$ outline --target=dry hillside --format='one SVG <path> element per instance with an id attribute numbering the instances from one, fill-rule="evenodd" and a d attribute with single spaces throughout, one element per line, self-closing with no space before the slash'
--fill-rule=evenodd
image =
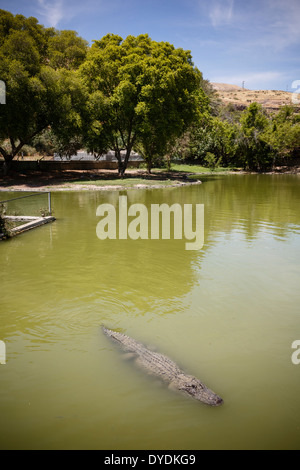
<path id="1" fill-rule="evenodd" d="M 230 103 L 235 104 L 237 108 L 242 109 L 248 106 L 253 102 L 256 102 L 262 105 L 267 111 L 277 111 L 282 105 L 292 105 L 292 93 L 288 92 L 273 90 L 248 90 L 236 85 L 232 85 L 220 83 L 210 83 L 217 92 L 221 100 L 226 104 Z"/>

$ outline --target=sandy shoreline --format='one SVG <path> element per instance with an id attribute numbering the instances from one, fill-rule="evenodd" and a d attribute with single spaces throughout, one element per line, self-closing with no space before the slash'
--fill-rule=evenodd
<path id="1" fill-rule="evenodd" d="M 110 191 L 130 190 L 153 189 L 162 189 L 179 187 L 193 185 L 202 184 L 201 180 L 193 183 L 186 183 L 167 185 L 135 185 L 130 187 L 126 187 L 114 185 L 109 186 L 83 185 L 72 185 L 72 187 L 66 186 L 54 186 L 56 187 L 43 186 L 39 188 L 33 188 L 29 186 L 24 186 L 0 187 L 0 192 L 13 192 L 17 191 L 28 192 L 45 192 L 52 191 L 50 192 L 70 191 Z"/>
<path id="2" fill-rule="evenodd" d="M 0 187 L 0 192 L 10 192 L 17 191 L 32 192 L 49 191 L 53 192 L 66 191 L 111 191 L 130 190 L 153 189 L 160 189 L 171 188 L 203 184 L 200 180 L 192 182 L 167 184 L 154 185 L 156 184 L 149 185 L 145 184 L 137 184 L 129 187 L 118 185 L 107 185 L 103 186 L 78 184 L 74 184 L 71 186 L 66 185 L 46 186 L 41 186 L 37 188 L 27 185 L 21 185 L 5 187 Z"/>
<path id="3" fill-rule="evenodd" d="M 149 189 L 154 189 L 171 188 L 184 186 L 202 184 L 199 178 L 193 175 L 195 179 L 189 179 L 190 175 L 177 173 L 156 173 L 150 176 L 144 172 L 136 171 L 128 172 L 121 184 L 118 184 L 119 179 L 115 172 L 104 171 L 89 171 L 83 172 L 74 171 L 70 172 L 34 173 L 28 175 L 13 174 L 6 178 L 0 178 L 0 192 L 9 191 L 101 191 L 110 191 Z M 83 179 L 82 183 L 78 180 Z M 92 183 L 95 179 L 95 184 Z M 104 183 L 107 179 L 107 184 Z M 134 180 L 137 180 L 136 184 Z"/>
<path id="4" fill-rule="evenodd" d="M 0 192 L 19 191 L 30 192 L 41 191 L 109 191 L 132 190 L 155 189 L 173 188 L 201 184 L 201 178 L 206 177 L 233 174 L 237 175 L 254 174 L 261 174 L 242 171 L 231 171 L 219 173 L 201 173 L 197 174 L 176 172 L 167 172 L 155 173 L 151 175 L 137 170 L 128 172 L 121 184 L 118 184 L 119 179 L 114 171 L 100 171 L 89 171 L 55 172 L 47 173 L 37 172 L 29 174 L 13 174 L 6 178 L 0 177 Z M 277 169 L 264 174 L 273 175 L 300 174 L 300 167 L 285 169 Z M 132 180 L 137 179 L 137 184 Z M 81 184 L 80 179 L 84 179 Z M 98 180 L 100 184 L 95 184 Z M 93 180 L 96 180 L 94 185 Z M 107 184 L 104 183 L 107 179 Z"/>

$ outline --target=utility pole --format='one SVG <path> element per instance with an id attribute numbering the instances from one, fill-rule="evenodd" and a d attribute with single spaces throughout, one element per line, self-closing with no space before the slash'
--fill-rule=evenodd
<path id="1" fill-rule="evenodd" d="M 243 80 L 242 85 L 243 91 L 245 88 L 245 80 L 244 82 Z"/>

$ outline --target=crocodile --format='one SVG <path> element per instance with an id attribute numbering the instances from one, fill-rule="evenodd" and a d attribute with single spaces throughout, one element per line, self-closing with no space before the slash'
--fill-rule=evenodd
<path id="1" fill-rule="evenodd" d="M 111 330 L 102 325 L 102 329 L 105 335 L 118 343 L 122 350 L 133 358 L 137 364 L 150 374 L 157 376 L 169 385 L 169 389 L 177 390 L 199 401 L 211 406 L 216 407 L 223 404 L 223 400 L 215 393 L 211 390 L 202 382 L 194 376 L 186 374 L 178 365 L 165 355 L 158 353 L 147 348 L 141 343 L 124 334 Z"/>

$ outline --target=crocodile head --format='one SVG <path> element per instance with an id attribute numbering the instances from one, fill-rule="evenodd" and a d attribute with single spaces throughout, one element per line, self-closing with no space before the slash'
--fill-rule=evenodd
<path id="1" fill-rule="evenodd" d="M 216 394 L 211 390 L 204 385 L 201 381 L 192 376 L 180 374 L 177 378 L 175 387 L 181 391 L 195 399 L 196 399 L 208 405 L 216 407 L 223 405 L 223 400 Z"/>

